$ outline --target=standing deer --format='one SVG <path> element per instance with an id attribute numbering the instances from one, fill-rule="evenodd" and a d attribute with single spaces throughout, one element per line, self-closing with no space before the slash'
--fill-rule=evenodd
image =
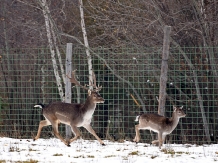
<path id="1" fill-rule="evenodd" d="M 174 110 L 171 118 L 169 118 L 156 114 L 152 113 L 144 114 L 137 116 L 135 121 L 139 121 L 139 125 L 135 125 L 135 129 L 136 135 L 134 139 L 132 140 L 137 143 L 138 143 L 140 139 L 140 135 L 139 130 L 141 129 L 154 131 L 154 132 L 158 133 L 158 140 L 156 140 L 152 141 L 152 144 L 156 144 L 159 143 L 159 147 L 160 149 L 162 145 L 165 140 L 166 135 L 170 134 L 176 127 L 178 123 L 180 118 L 185 117 L 186 115 L 183 110 L 182 111 L 183 106 L 179 108 L 173 106 Z"/>
<path id="2" fill-rule="evenodd" d="M 102 98 L 98 92 L 101 90 L 101 87 L 97 87 L 96 84 L 96 79 L 94 73 L 93 74 L 93 79 L 94 83 L 92 84 L 93 88 L 93 90 L 88 89 L 86 86 L 82 86 L 76 79 L 75 75 L 75 71 L 73 71 L 72 74 L 72 79 L 67 76 L 71 81 L 71 83 L 73 83 L 87 90 L 88 90 L 88 96 L 84 104 L 73 103 L 73 104 L 61 102 L 54 102 L 44 107 L 44 106 L 40 104 L 33 106 L 42 108 L 42 112 L 44 117 L 45 117 L 45 120 L 40 121 L 37 136 L 33 139 L 36 140 L 40 137 L 40 134 L 43 126 L 53 125 L 52 126 L 54 133 L 54 135 L 62 141 L 65 145 L 70 146 L 70 143 L 74 141 L 81 136 L 81 135 L 77 127 L 83 127 L 87 129 L 100 143 L 100 144 L 105 145 L 101 139 L 97 136 L 95 132 L 90 125 L 92 116 L 95 110 L 97 102 L 98 103 L 104 103 L 104 99 Z M 60 135 L 58 131 L 58 124 L 60 123 L 64 123 L 62 124 L 70 125 L 73 133 L 75 135 L 73 139 L 68 140 L 64 140 Z"/>

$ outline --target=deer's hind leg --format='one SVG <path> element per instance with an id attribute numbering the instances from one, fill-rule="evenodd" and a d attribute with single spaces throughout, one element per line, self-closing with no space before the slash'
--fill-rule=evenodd
<path id="1" fill-rule="evenodd" d="M 47 120 L 44 120 L 40 121 L 37 134 L 35 138 L 33 139 L 34 141 L 38 139 L 40 137 L 41 131 L 44 126 L 48 126 L 51 125 L 50 121 L 46 119 Z"/>
<path id="2" fill-rule="evenodd" d="M 157 145 L 159 142 L 159 140 L 155 140 L 151 142 L 153 143 L 151 144 L 153 144 Z"/>
<path id="3" fill-rule="evenodd" d="M 158 135 L 158 139 L 157 140 L 153 140 L 152 143 L 153 144 L 157 146 L 159 143 L 159 132 Z"/>
<path id="4" fill-rule="evenodd" d="M 71 125 L 71 129 L 74 135 L 74 138 L 70 139 L 69 142 L 70 143 L 78 139 L 81 135 L 79 129 L 75 126 Z"/>
<path id="5" fill-rule="evenodd" d="M 65 145 L 70 146 L 69 143 L 70 142 L 65 141 L 61 135 L 59 134 L 58 127 L 59 121 L 57 120 L 53 121 L 52 122 L 52 126 L 54 133 L 54 135 L 62 141 Z"/>
<path id="6" fill-rule="evenodd" d="M 135 129 L 136 135 L 134 139 L 132 140 L 137 143 L 138 143 L 140 139 L 140 135 L 139 130 L 140 130 L 139 125 L 140 124 L 136 125 L 135 124 Z"/>

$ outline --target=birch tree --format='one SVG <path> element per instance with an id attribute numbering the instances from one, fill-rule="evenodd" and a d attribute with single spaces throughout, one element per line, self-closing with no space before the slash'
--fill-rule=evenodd
<path id="1" fill-rule="evenodd" d="M 89 45 L 86 31 L 84 17 L 83 5 L 83 1 L 81 0 L 79 0 L 80 18 L 81 16 L 81 26 L 83 35 L 85 50 L 86 48 L 86 52 L 88 63 L 89 79 L 89 86 L 92 90 L 93 77 L 92 68 L 92 60 L 89 49 Z"/>
<path id="2" fill-rule="evenodd" d="M 46 0 L 38 0 L 40 5 L 42 9 L 43 15 L 45 20 L 45 24 L 47 36 L 49 47 L 51 55 L 51 57 L 53 65 L 54 74 L 56 79 L 56 83 L 58 87 L 59 94 L 62 101 L 64 101 L 64 96 L 63 87 L 61 82 L 61 78 L 59 74 L 58 68 L 58 64 L 55 57 L 57 54 L 61 70 L 62 76 L 62 80 L 63 78 L 64 83 L 66 83 L 64 74 L 64 70 L 63 65 L 61 59 L 60 52 L 57 43 L 57 39 L 54 28 L 54 24 L 51 18 L 50 11 Z"/>

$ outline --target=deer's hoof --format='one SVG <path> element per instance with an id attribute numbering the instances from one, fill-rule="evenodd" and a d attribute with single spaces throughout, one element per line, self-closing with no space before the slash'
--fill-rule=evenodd
<path id="1" fill-rule="evenodd" d="M 137 144 L 139 143 L 136 141 L 132 141 L 135 142 Z"/>
<path id="2" fill-rule="evenodd" d="M 106 146 L 104 143 L 100 145 L 105 146 Z"/>
<path id="3" fill-rule="evenodd" d="M 68 147 L 71 147 L 71 145 L 69 144 L 65 145 Z"/>

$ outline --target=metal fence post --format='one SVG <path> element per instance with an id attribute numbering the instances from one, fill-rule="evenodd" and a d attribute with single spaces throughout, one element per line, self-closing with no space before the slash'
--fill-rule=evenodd
<path id="1" fill-rule="evenodd" d="M 70 78 L 71 77 L 72 67 L 72 43 L 67 43 L 66 52 L 66 76 L 67 74 Z M 66 77 L 65 93 L 65 102 L 67 103 L 71 103 L 71 99 L 72 95 L 71 90 L 71 84 L 70 79 Z M 72 134 L 72 132 L 70 126 L 66 125 L 66 138 L 67 140 L 71 138 Z"/>

